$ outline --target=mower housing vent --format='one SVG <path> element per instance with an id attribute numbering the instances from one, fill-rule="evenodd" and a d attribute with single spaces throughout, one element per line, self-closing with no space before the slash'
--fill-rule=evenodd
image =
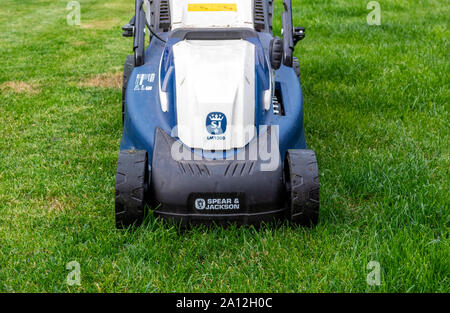
<path id="1" fill-rule="evenodd" d="M 265 15 L 264 4 L 264 0 L 255 0 L 254 3 L 254 26 L 257 31 L 263 31 L 266 27 Z"/>
<path id="2" fill-rule="evenodd" d="M 162 0 L 160 1 L 159 12 L 159 27 L 162 31 L 166 32 L 169 31 L 171 24 L 170 9 L 169 0 Z"/>

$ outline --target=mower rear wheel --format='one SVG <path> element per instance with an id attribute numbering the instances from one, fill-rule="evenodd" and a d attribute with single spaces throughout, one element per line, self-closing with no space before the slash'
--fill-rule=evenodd
<path id="1" fill-rule="evenodd" d="M 299 61 L 297 57 L 293 57 L 293 68 L 300 82 L 300 68 Z"/>
<path id="2" fill-rule="evenodd" d="M 122 94 L 122 123 L 124 123 L 125 111 L 125 104 L 126 106 L 125 100 L 126 90 L 129 78 L 135 66 L 134 55 L 128 55 L 125 62 L 124 67 L 123 77 Z"/>
<path id="3" fill-rule="evenodd" d="M 303 149 L 293 149 L 286 152 L 285 161 L 284 177 L 287 194 L 287 211 L 288 219 L 292 222 L 304 226 L 312 226 L 318 224 L 319 210 L 319 181 L 317 160 L 314 151 Z"/>
<path id="4" fill-rule="evenodd" d="M 115 209 L 116 227 L 119 229 L 126 228 L 133 225 L 137 226 L 141 224 L 145 215 L 146 196 L 148 192 L 149 173 L 148 166 L 148 158 L 147 151 L 143 150 L 124 150 L 119 152 L 119 156 L 118 161 L 116 177 L 115 196 Z"/>

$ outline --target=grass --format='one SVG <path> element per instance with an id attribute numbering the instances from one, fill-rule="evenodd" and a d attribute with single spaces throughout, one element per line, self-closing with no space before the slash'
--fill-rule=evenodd
<path id="1" fill-rule="evenodd" d="M 133 1 L 81 0 L 81 27 L 66 24 L 66 1 L 34 0 L 2 0 L 0 18 L 0 292 L 368 292 L 449 292 L 449 86 L 449 1 L 381 0 L 381 26 L 367 26 L 367 1 L 347 0 L 294 0 L 295 24 L 307 27 L 307 38 L 298 45 L 296 53 L 300 60 L 305 104 L 305 125 L 308 144 L 317 153 L 321 172 L 321 213 L 319 225 L 311 230 L 282 224 L 255 228 L 195 228 L 183 233 L 150 216 L 144 226 L 133 232 L 116 231 L 114 227 L 114 186 L 117 155 L 121 135 L 120 90 L 117 83 L 117 75 L 131 49 L 131 40 L 122 38 L 120 28 L 133 14 Z M 81 264 L 81 286 L 66 285 L 66 264 L 74 260 Z M 379 261 L 381 268 L 381 285 L 369 286 L 366 281 L 368 261 Z M 282 10 L 278 2 L 277 17 Z"/>

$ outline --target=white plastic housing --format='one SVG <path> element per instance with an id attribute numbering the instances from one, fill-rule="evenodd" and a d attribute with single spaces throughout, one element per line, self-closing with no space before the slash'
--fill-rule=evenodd
<path id="1" fill-rule="evenodd" d="M 183 143 L 190 147 L 208 150 L 225 150 L 244 147 L 255 135 L 254 127 L 255 123 L 255 49 L 254 45 L 244 40 L 226 40 L 194 41 L 184 40 L 173 46 L 176 81 L 176 104 L 178 128 L 178 136 Z M 227 121 L 226 131 L 219 136 L 215 136 L 208 132 L 206 125 L 208 114 L 218 112 L 225 114 Z"/>

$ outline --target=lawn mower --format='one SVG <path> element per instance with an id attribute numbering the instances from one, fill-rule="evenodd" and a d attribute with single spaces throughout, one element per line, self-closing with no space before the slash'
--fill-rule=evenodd
<path id="1" fill-rule="evenodd" d="M 303 124 L 303 102 L 300 81 L 299 61 L 293 55 L 295 45 L 305 37 L 305 28 L 293 27 L 291 0 L 283 0 L 284 10 L 282 14 L 282 38 L 273 35 L 272 27 L 274 0 L 136 0 L 134 16 L 123 28 L 123 37 L 133 37 L 133 54 L 127 57 L 124 67 L 122 105 L 123 132 L 118 159 L 115 192 L 115 206 L 116 226 L 122 228 L 141 224 L 150 207 L 155 216 L 184 225 L 212 223 L 223 224 L 253 225 L 286 218 L 293 223 L 308 226 L 318 223 L 319 207 L 319 185 L 317 160 L 314 152 L 307 149 Z M 146 48 L 146 37 L 150 41 Z"/>

